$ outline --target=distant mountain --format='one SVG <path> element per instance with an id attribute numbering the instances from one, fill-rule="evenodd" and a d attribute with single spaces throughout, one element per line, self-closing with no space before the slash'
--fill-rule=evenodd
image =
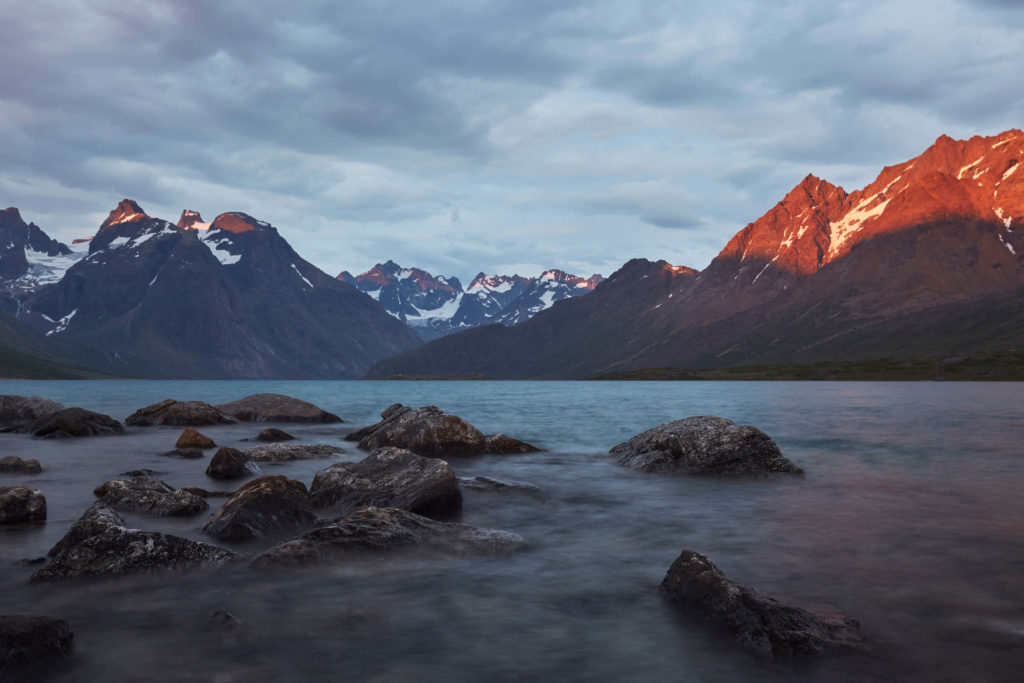
<path id="1" fill-rule="evenodd" d="M 31 292 L 43 285 L 59 281 L 68 268 L 85 255 L 83 247 L 73 250 L 66 245 L 49 237 L 34 223 L 25 223 L 18 209 L 13 207 L 0 211 L 0 286 L 6 295 L 2 307 L 16 314 L 21 301 Z"/>
<path id="2" fill-rule="evenodd" d="M 513 325 L 526 320 L 558 301 L 591 292 L 604 278 L 595 274 L 587 280 L 558 270 L 545 271 L 539 278 L 478 274 L 464 291 L 458 278 L 436 276 L 417 268 L 403 268 L 389 260 L 358 276 L 345 271 L 338 275 L 338 279 L 349 283 L 380 302 L 389 313 L 406 323 L 425 341 L 466 329 L 490 324 Z"/>
<path id="3" fill-rule="evenodd" d="M 196 212 L 184 211 L 178 225 L 147 215 L 137 203 L 126 198 L 111 213 L 88 244 L 88 255 L 70 267 L 59 282 L 41 288 L 25 300 L 19 317 L 49 337 L 100 351 L 124 374 L 152 377 L 213 378 L 342 378 L 359 376 L 377 359 L 416 346 L 417 337 L 375 303 L 354 288 L 327 275 L 299 257 L 271 225 L 239 212 L 224 213 L 207 225 Z"/>
<path id="4" fill-rule="evenodd" d="M 943 136 L 917 158 L 883 170 L 873 183 L 853 193 L 809 175 L 766 214 L 737 233 L 708 267 L 699 273 L 662 262 L 630 261 L 587 297 L 571 300 L 510 329 L 490 327 L 455 335 L 375 365 L 370 376 L 484 373 L 496 377 L 581 377 L 622 370 L 677 366 L 709 368 L 766 363 L 788 363 L 968 353 L 1024 347 L 1024 190 L 1024 132 L 1012 130 L 999 135 L 959 141 Z"/>

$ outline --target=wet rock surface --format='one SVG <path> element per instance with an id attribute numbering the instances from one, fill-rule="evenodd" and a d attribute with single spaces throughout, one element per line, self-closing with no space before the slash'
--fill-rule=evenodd
<path id="1" fill-rule="evenodd" d="M 0 487 L 0 524 L 10 524 L 45 521 L 47 514 L 46 500 L 41 490 L 18 485 L 7 487 Z"/>
<path id="2" fill-rule="evenodd" d="M 263 430 L 256 436 L 256 440 L 264 442 L 279 442 L 293 440 L 296 438 L 295 437 L 280 429 L 276 428 L 268 428 Z"/>
<path id="3" fill-rule="evenodd" d="M 210 404 L 198 401 L 178 401 L 171 399 L 166 400 L 147 406 L 136 411 L 126 419 L 125 424 L 132 426 L 168 425 L 173 426 L 202 426 L 235 423 L 235 419 L 225 414 Z"/>
<path id="4" fill-rule="evenodd" d="M 287 461 L 329 458 L 346 452 L 342 447 L 321 444 L 307 445 L 274 444 L 265 444 L 247 449 L 243 452 L 256 462 L 283 462 Z"/>
<path id="5" fill-rule="evenodd" d="M 458 478 L 458 483 L 461 490 L 468 491 L 491 492 L 503 492 L 524 494 L 539 498 L 545 498 L 549 495 L 541 488 L 535 485 L 523 482 L 497 480 L 482 476 L 470 478 Z"/>
<path id="6" fill-rule="evenodd" d="M 249 422 L 287 422 L 310 423 L 339 423 L 343 420 L 338 416 L 323 410 L 314 404 L 286 395 L 271 393 L 261 393 L 248 396 L 232 402 L 216 405 L 218 409 L 240 421 Z"/>
<path id="7" fill-rule="evenodd" d="M 68 623 L 62 620 L 44 616 L 12 615 L 1 615 L 0 620 L 0 677 L 8 676 L 31 667 L 35 668 L 59 662 L 71 654 L 74 639 L 73 632 Z"/>
<path id="8" fill-rule="evenodd" d="M 17 395 L 0 395 L 0 431 L 7 432 L 12 431 L 46 416 L 65 409 L 64 405 L 42 397 L 29 397 Z"/>
<path id="9" fill-rule="evenodd" d="M 617 457 L 618 464 L 648 472 L 693 474 L 702 475 L 757 475 L 773 473 L 801 474 L 803 470 L 781 455 L 778 447 L 770 437 L 755 427 L 738 425 L 724 418 L 708 416 L 698 416 L 663 424 L 646 431 L 612 448 L 610 453 Z"/>
<path id="10" fill-rule="evenodd" d="M 118 421 L 106 415 L 73 406 L 42 417 L 20 428 L 19 431 L 27 432 L 41 438 L 64 438 L 124 434 L 124 426 Z"/>
<path id="11" fill-rule="evenodd" d="M 42 468 L 38 460 L 34 459 L 29 459 L 25 460 L 17 456 L 7 456 L 0 459 L 0 473 L 37 474 L 42 472 Z"/>
<path id="12" fill-rule="evenodd" d="M 474 527 L 464 524 L 437 521 L 396 508 L 367 507 L 341 518 L 333 520 L 296 538 L 279 544 L 258 555 L 250 562 L 251 566 L 263 568 L 295 568 L 342 564 L 362 557 L 410 552 L 419 557 L 430 555 L 454 556 L 491 555 L 513 551 L 525 545 L 525 539 L 514 533 Z"/>
<path id="13" fill-rule="evenodd" d="M 201 433 L 192 427 L 188 427 L 183 432 L 178 439 L 175 445 L 175 449 L 200 449 L 215 448 L 216 444 L 211 438 Z"/>
<path id="14" fill-rule="evenodd" d="M 42 582 L 90 577 L 113 576 L 170 571 L 182 571 L 221 566 L 237 557 L 236 552 L 177 536 L 128 528 L 124 518 L 100 501 L 90 507 L 49 552 L 52 561 L 32 575 L 31 582 Z"/>
<path id="15" fill-rule="evenodd" d="M 484 453 L 495 454 L 518 454 L 540 452 L 543 450 L 530 444 L 500 433 L 498 434 L 485 436 Z"/>
<path id="16" fill-rule="evenodd" d="M 175 457 L 187 459 L 199 459 L 204 457 L 205 453 L 199 448 L 176 448 L 161 454 L 166 457 Z"/>
<path id="17" fill-rule="evenodd" d="M 96 488 L 93 493 L 105 504 L 118 511 L 142 513 L 157 516 L 191 516 L 207 510 L 209 506 L 203 497 L 173 487 L 160 480 L 145 476 L 107 481 Z"/>
<path id="18" fill-rule="evenodd" d="M 221 479 L 232 479 L 244 477 L 259 472 L 259 469 L 246 453 L 229 447 L 221 447 L 212 458 L 206 470 L 206 475 L 212 478 Z"/>
<path id="19" fill-rule="evenodd" d="M 488 450 L 488 438 L 472 425 L 457 416 L 445 413 L 436 406 L 429 406 L 413 409 L 400 404 L 393 404 L 381 413 L 382 420 L 378 423 L 358 430 L 346 436 L 346 440 L 357 441 L 360 448 L 368 450 L 389 446 L 406 449 L 425 457 L 452 457 L 492 452 Z M 503 435 L 495 435 L 491 438 L 490 447 L 500 449 L 493 452 L 531 452 L 527 449 L 540 450 L 530 445 Z"/>
<path id="20" fill-rule="evenodd" d="M 684 550 L 671 566 L 661 585 L 661 592 L 689 613 L 723 625 L 731 632 L 738 643 L 766 658 L 784 659 L 829 653 L 849 652 L 863 648 L 858 621 L 841 615 L 822 617 L 800 608 L 783 604 L 754 590 L 731 581 L 705 556 L 694 551 Z"/>
<path id="21" fill-rule="evenodd" d="M 306 486 L 301 482 L 281 476 L 265 476 L 254 480 L 239 488 L 203 528 L 204 532 L 222 541 L 241 541 L 292 532 L 312 526 L 318 519 L 312 507 Z"/>
<path id="22" fill-rule="evenodd" d="M 229 498 L 234 495 L 235 491 L 212 491 L 200 487 L 190 486 L 183 486 L 180 490 L 184 491 L 203 498 Z"/>
<path id="23" fill-rule="evenodd" d="M 347 462 L 337 463 L 317 473 L 310 488 L 310 497 L 314 507 L 330 509 L 337 514 L 345 514 L 361 507 L 373 506 L 385 508 L 396 508 L 431 517 L 450 517 L 459 513 L 462 507 L 462 496 L 454 473 L 448 463 L 439 459 L 421 457 L 410 451 L 397 448 L 382 448 L 376 450 L 360 462 Z"/>

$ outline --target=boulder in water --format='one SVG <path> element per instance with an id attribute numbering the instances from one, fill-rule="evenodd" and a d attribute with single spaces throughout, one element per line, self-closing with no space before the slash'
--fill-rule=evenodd
<path id="1" fill-rule="evenodd" d="M 11 524 L 44 521 L 47 515 L 46 498 L 40 490 L 18 485 L 7 487 L 0 487 L 0 524 Z"/>
<path id="2" fill-rule="evenodd" d="M 240 488 L 235 493 L 214 515 L 202 530 L 221 541 L 242 541 L 285 533 L 312 526 L 318 519 L 312 508 L 306 486 L 301 482 L 281 476 L 264 476 L 249 482 Z"/>
<path id="3" fill-rule="evenodd" d="M 187 427 L 179 437 L 175 445 L 175 449 L 202 449 L 215 448 L 216 444 L 212 439 L 191 427 Z"/>
<path id="4" fill-rule="evenodd" d="M 95 489 L 94 494 L 103 502 L 117 511 L 143 513 L 155 516 L 191 516 L 207 510 L 209 506 L 204 498 L 173 487 L 160 480 L 145 476 L 107 481 Z"/>
<path id="5" fill-rule="evenodd" d="M 264 442 L 279 442 L 293 440 L 296 438 L 295 437 L 280 429 L 276 428 L 266 428 L 257 435 L 256 440 Z"/>
<path id="6" fill-rule="evenodd" d="M 286 395 L 271 393 L 261 393 L 248 396 L 232 402 L 216 405 L 218 409 L 240 421 L 247 422 L 286 422 L 309 423 L 339 423 L 343 420 L 338 416 L 323 410 L 314 404 Z"/>
<path id="7" fill-rule="evenodd" d="M 42 397 L 28 397 L 17 395 L 0 395 L 0 431 L 7 432 L 18 429 L 41 418 L 65 409 L 64 405 Z"/>
<path id="8" fill-rule="evenodd" d="M 62 620 L 43 616 L 15 615 L 2 615 L 0 619 L 0 678 L 7 676 L 30 667 L 46 666 L 62 660 L 70 655 L 73 644 L 73 633 L 68 623 Z"/>
<path id="9" fill-rule="evenodd" d="M 17 456 L 7 456 L 0 459 L 0 473 L 35 474 L 42 472 L 41 466 L 38 460 L 34 459 L 24 460 Z"/>
<path id="10" fill-rule="evenodd" d="M 199 448 L 176 448 L 161 454 L 166 457 L 175 457 L 187 459 L 200 459 L 205 456 L 204 452 Z"/>
<path id="11" fill-rule="evenodd" d="M 346 452 L 340 447 L 322 444 L 293 445 L 278 443 L 276 444 L 265 444 L 247 449 L 243 452 L 256 462 L 281 462 L 297 460 L 318 459 L 329 458 Z"/>
<path id="12" fill-rule="evenodd" d="M 41 438 L 64 438 L 106 435 L 123 434 L 125 430 L 122 424 L 109 416 L 77 407 L 70 407 L 44 416 L 20 428 L 19 431 L 27 432 Z"/>
<path id="13" fill-rule="evenodd" d="M 244 477 L 259 472 L 259 469 L 246 453 L 229 447 L 221 447 L 215 454 L 211 460 L 206 471 L 207 476 L 219 479 L 231 479 Z"/>
<path id="14" fill-rule="evenodd" d="M 237 421 L 209 404 L 197 401 L 177 401 L 170 398 L 138 410 L 126 419 L 125 424 L 132 426 L 146 426 L 159 425 L 182 426 L 203 426 L 233 423 Z"/>

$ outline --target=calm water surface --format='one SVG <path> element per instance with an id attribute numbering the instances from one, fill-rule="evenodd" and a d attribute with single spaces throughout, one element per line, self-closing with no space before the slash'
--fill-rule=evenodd
<path id="1" fill-rule="evenodd" d="M 453 459 L 456 474 L 535 483 L 545 494 L 466 492 L 463 522 L 517 532 L 530 540 L 528 550 L 496 559 L 413 561 L 312 572 L 258 572 L 241 566 L 194 574 L 37 586 L 26 583 L 33 569 L 14 562 L 43 555 L 93 501 L 92 488 L 128 469 L 151 468 L 170 484 L 234 489 L 204 477 L 206 462 L 161 457 L 181 432 L 176 428 L 133 428 L 127 436 L 53 442 L 0 434 L 3 454 L 39 458 L 45 470 L 40 476 L 0 475 L 0 486 L 28 482 L 46 494 L 50 517 L 44 525 L 0 529 L 0 613 L 43 613 L 69 620 L 77 635 L 73 663 L 50 677 L 56 681 L 281 681 L 742 680 L 904 680 L 955 681 L 1020 680 L 1024 645 L 1024 385 L 972 383 L 843 383 L 339 382 L 3 381 L 0 393 L 39 395 L 123 418 L 138 408 L 166 397 L 220 402 L 267 390 L 304 398 L 346 418 L 345 425 L 282 426 L 306 442 L 344 444 L 353 460 L 364 456 L 340 439 L 351 428 L 372 422 L 389 403 L 434 404 L 465 418 L 487 433 L 501 431 L 550 449 L 540 454 Z M 860 619 L 871 653 L 779 667 L 751 658 L 725 637 L 679 614 L 659 597 L 657 586 L 683 547 L 704 552 L 732 578 L 783 600 L 821 612 L 841 612 Z M 740 481 L 647 475 L 620 468 L 608 460 L 607 449 L 644 429 L 669 420 L 704 414 L 718 415 L 763 428 L 807 474 L 804 478 Z M 130 517 L 132 525 L 204 540 L 204 515 L 189 519 Z M 254 424 L 203 428 L 221 445 L 234 445 L 259 431 Z M 309 483 L 326 461 L 305 461 L 262 468 Z M 242 628 L 228 633 L 205 625 L 211 611 L 226 608 L 241 620 Z M 268 542 L 233 546 L 242 553 L 256 553 Z"/>

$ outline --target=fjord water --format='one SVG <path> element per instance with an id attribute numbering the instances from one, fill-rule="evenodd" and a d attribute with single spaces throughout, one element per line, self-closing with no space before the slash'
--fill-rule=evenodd
<path id="1" fill-rule="evenodd" d="M 0 393 L 39 395 L 123 418 L 137 408 L 168 397 L 219 402 L 266 390 L 298 396 L 344 417 L 346 425 L 279 425 L 307 442 L 345 445 L 348 460 L 364 457 L 340 437 L 355 426 L 370 423 L 389 403 L 435 404 L 490 433 L 500 431 L 550 449 L 544 453 L 452 459 L 457 475 L 534 483 L 545 493 L 466 491 L 463 522 L 517 532 L 530 541 L 526 551 L 489 559 L 404 560 L 305 572 L 266 572 L 239 566 L 190 574 L 29 586 L 32 568 L 15 562 L 43 555 L 93 500 L 92 488 L 128 469 L 148 468 L 173 485 L 235 489 L 204 477 L 205 461 L 161 457 L 181 433 L 179 428 L 133 428 L 128 435 L 46 442 L 21 435 L 0 435 L 3 453 L 40 459 L 42 475 L 0 475 L 0 486 L 25 482 L 45 492 L 50 518 L 41 526 L 0 529 L 0 612 L 43 614 L 68 619 L 77 635 L 73 662 L 51 674 L 55 681 L 466 680 L 1017 680 L 1024 655 L 1024 385 L 1007 383 L 589 382 L 338 382 L 4 381 Z M 729 577 L 785 601 L 820 612 L 842 612 L 860 620 L 870 653 L 787 665 L 766 664 L 748 655 L 722 634 L 682 615 L 660 598 L 657 585 L 683 547 L 706 553 Z M 776 440 L 784 454 L 806 470 L 806 477 L 742 480 L 648 475 L 615 466 L 606 451 L 639 431 L 669 420 L 705 413 L 760 427 Z M 204 539 L 204 515 L 187 519 L 128 517 L 134 526 Z M 239 447 L 260 428 L 246 424 L 201 429 L 220 444 Z M 263 474 L 283 474 L 307 482 L 328 460 L 263 465 Z M 243 623 L 238 629 L 211 628 L 206 621 L 214 610 L 228 610 Z M 258 542 L 234 548 L 252 554 L 268 544 Z"/>

